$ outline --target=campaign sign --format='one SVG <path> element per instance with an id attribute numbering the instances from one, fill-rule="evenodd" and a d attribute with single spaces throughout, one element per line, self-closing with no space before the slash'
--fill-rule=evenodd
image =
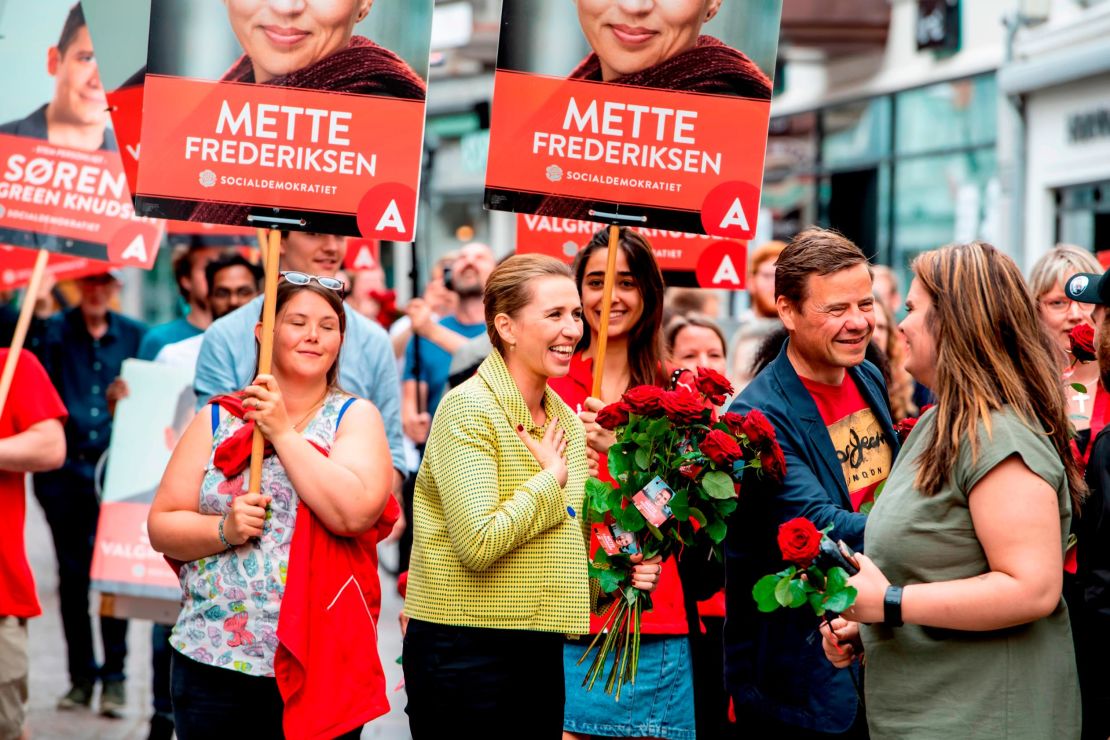
<path id="1" fill-rule="evenodd" d="M 195 395 L 192 389 L 193 373 L 186 369 L 136 360 L 126 360 L 121 375 L 129 387 L 130 394 L 118 404 L 114 418 L 91 573 L 93 589 L 136 596 L 178 600 L 180 596 L 179 581 L 162 556 L 151 548 L 145 525 L 150 505 L 177 440 L 195 415 Z"/>
<path id="2" fill-rule="evenodd" d="M 38 253 L 30 250 L 0 245 L 0 290 L 9 290 L 29 285 Z M 45 272 L 56 281 L 69 280 L 96 274 L 104 274 L 114 266 L 107 262 L 57 253 L 48 253 Z"/>
<path id="3" fill-rule="evenodd" d="M 743 241 L 658 229 L 631 227 L 641 234 L 651 246 L 656 260 L 668 285 L 733 290 L 743 290 L 746 286 L 747 245 Z M 604 225 L 594 222 L 526 214 L 517 214 L 516 252 L 547 254 L 569 263 Z"/>
<path id="4" fill-rule="evenodd" d="M 137 184 L 138 160 L 140 153 L 140 133 L 150 13 L 150 3 L 131 0 L 82 0 L 81 6 L 97 52 L 97 63 L 101 83 L 105 91 L 116 140 L 130 191 L 134 194 Z"/>
<path id="5" fill-rule="evenodd" d="M 0 67 L 21 72 L 6 75 L 0 110 L 0 244 L 49 251 L 143 268 L 152 267 L 161 235 L 160 225 L 136 216 L 111 129 L 104 93 L 99 81 L 91 39 L 79 8 L 68 0 L 42 0 L 37 3 L 9 3 L 0 18 Z"/>
<path id="6" fill-rule="evenodd" d="M 422 149 L 427 67 L 433 0 L 345 0 L 341 2 L 259 3 L 230 2 L 199 8 L 195 0 L 152 0 L 136 203 L 142 215 L 240 226 L 273 227 L 401 241 L 413 240 Z"/>
<path id="7" fill-rule="evenodd" d="M 601 221 L 744 240 L 754 238 L 770 113 L 770 101 L 782 0 L 751 0 L 741 3 L 698 2 L 630 4 L 557 0 L 504 0 L 492 111 L 485 197 L 486 208 L 565 218 Z"/>

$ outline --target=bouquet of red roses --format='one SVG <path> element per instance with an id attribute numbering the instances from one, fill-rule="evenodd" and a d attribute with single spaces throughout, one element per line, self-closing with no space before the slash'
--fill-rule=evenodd
<path id="1" fill-rule="evenodd" d="M 615 595 L 615 601 L 606 614 L 604 630 L 595 638 L 582 660 L 600 645 L 585 679 L 590 690 L 605 670 L 606 658 L 613 655 L 605 689 L 619 698 L 622 684 L 636 680 L 641 613 L 651 607 L 650 595 L 630 586 L 631 555 L 666 557 L 701 539 L 720 557 L 717 547 L 726 537 L 728 516 L 736 509 L 741 479 L 749 468 L 780 482 L 785 473 L 785 462 L 772 426 L 757 409 L 746 415 L 727 413 L 719 417 L 715 410 L 733 390 L 726 378 L 711 369 L 699 368 L 696 373 L 680 371 L 670 391 L 653 385 L 630 388 L 619 401 L 600 410 L 597 420 L 600 426 L 615 432 L 617 440 L 608 453 L 608 470 L 616 485 L 591 478 L 586 485 L 586 511 L 599 546 L 590 564 L 590 575 L 599 581 L 602 593 Z"/>

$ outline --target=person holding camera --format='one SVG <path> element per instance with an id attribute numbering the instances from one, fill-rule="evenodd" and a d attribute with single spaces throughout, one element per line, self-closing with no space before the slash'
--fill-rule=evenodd
<path id="1" fill-rule="evenodd" d="M 1087 489 L 1070 446 L 1068 418 L 1051 339 L 1038 318 L 1037 308 L 1014 261 L 988 244 L 952 245 L 920 255 L 913 263 L 914 280 L 907 296 L 908 315 L 899 326 L 909 347 L 906 366 L 915 379 L 935 391 L 938 401 L 915 425 L 865 525 L 866 555 L 858 556 L 860 572 L 848 581 L 859 591 L 854 605 L 823 630 L 825 655 L 836 667 L 847 667 L 862 651 L 866 656 L 866 708 L 871 740 L 1080 738 L 1080 705 L 1076 663 L 1062 587 L 1064 551 L 1073 512 Z"/>

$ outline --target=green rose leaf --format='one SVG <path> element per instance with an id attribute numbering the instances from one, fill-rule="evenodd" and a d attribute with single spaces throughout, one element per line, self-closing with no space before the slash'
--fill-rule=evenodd
<path id="1" fill-rule="evenodd" d="M 706 474 L 701 481 L 706 494 L 712 498 L 721 500 L 730 499 L 736 495 L 731 477 L 727 473 L 720 471 L 714 471 Z"/>
<path id="2" fill-rule="evenodd" d="M 595 478 L 588 478 L 585 484 L 585 493 L 588 501 L 590 510 L 599 514 L 603 514 L 608 511 L 610 507 L 609 496 L 613 489 L 611 484 L 602 481 Z"/>
<path id="3" fill-rule="evenodd" d="M 720 544 L 725 538 L 727 534 L 727 524 L 722 520 L 717 520 L 705 527 L 706 533 L 715 544 Z"/>
<path id="4" fill-rule="evenodd" d="M 808 593 L 807 598 L 808 602 L 815 613 L 819 617 L 823 616 L 825 612 L 824 601 L 824 594 L 818 591 L 814 590 Z"/>
<path id="5" fill-rule="evenodd" d="M 634 457 L 636 466 L 642 471 L 646 471 L 649 469 L 650 459 L 649 451 L 647 447 L 637 447 Z"/>
<path id="6" fill-rule="evenodd" d="M 779 575 L 774 574 L 765 576 L 758 581 L 753 588 L 753 596 L 760 611 L 768 613 L 777 610 L 780 606 L 775 596 L 775 591 L 780 579 Z"/>
<path id="7" fill-rule="evenodd" d="M 828 598 L 825 602 L 824 607 L 828 610 L 839 614 L 848 609 L 854 604 L 857 594 L 857 590 L 853 587 L 848 586 Z"/>
<path id="8" fill-rule="evenodd" d="M 1078 382 L 1070 383 L 1070 387 L 1074 390 L 1080 393 L 1086 394 L 1087 390 L 1086 386 Z"/>
<path id="9" fill-rule="evenodd" d="M 689 509 L 689 516 L 693 518 L 702 527 L 706 526 L 708 522 L 704 513 L 698 508 L 691 506 Z"/>
<path id="10" fill-rule="evenodd" d="M 790 607 L 794 597 L 791 584 L 793 578 L 786 578 L 779 581 L 775 588 L 774 595 L 778 603 L 784 607 Z"/>
<path id="11" fill-rule="evenodd" d="M 790 585 L 790 591 L 791 601 L 789 605 L 792 608 L 800 607 L 806 604 L 808 591 L 806 584 L 799 579 L 792 579 L 788 582 Z"/>
<path id="12" fill-rule="evenodd" d="M 607 464 L 611 477 L 615 480 L 620 480 L 622 475 L 628 470 L 628 461 L 627 457 L 624 453 L 622 444 L 618 442 L 610 447 L 607 457 Z"/>
<path id="13" fill-rule="evenodd" d="M 826 583 L 825 592 L 830 595 L 838 593 L 847 587 L 848 576 L 845 570 L 839 567 L 832 567 L 827 571 L 826 576 L 827 581 Z"/>

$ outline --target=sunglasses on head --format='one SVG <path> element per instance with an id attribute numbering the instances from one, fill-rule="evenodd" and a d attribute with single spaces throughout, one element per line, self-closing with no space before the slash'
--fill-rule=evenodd
<path id="1" fill-rule="evenodd" d="M 295 271 L 284 271 L 280 273 L 280 277 L 295 285 L 307 285 L 314 281 L 324 288 L 332 290 L 344 295 L 346 291 L 345 283 L 338 278 L 322 276 L 310 275 L 306 273 Z"/>

